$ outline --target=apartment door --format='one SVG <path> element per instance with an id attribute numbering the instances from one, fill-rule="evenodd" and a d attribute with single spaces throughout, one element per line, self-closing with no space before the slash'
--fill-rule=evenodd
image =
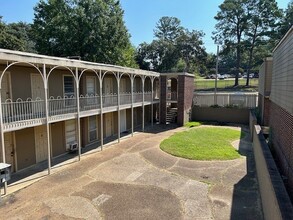
<path id="1" fill-rule="evenodd" d="M 114 92 L 113 83 L 113 79 L 109 77 L 105 77 L 107 78 L 104 78 L 104 92 L 106 95 L 109 94 L 113 94 Z"/>
<path id="2" fill-rule="evenodd" d="M 38 98 L 40 98 L 42 100 L 46 99 L 45 98 L 44 84 L 42 78 L 40 74 L 31 74 L 31 85 L 32 99 L 35 100 Z"/>
<path id="3" fill-rule="evenodd" d="M 10 74 L 11 73 L 7 72 L 3 75 L 2 81 L 1 92 L 1 96 L 2 102 L 6 102 L 4 101 L 11 98 L 10 79 Z M 1 70 L 0 73 L 2 73 Z"/>
<path id="4" fill-rule="evenodd" d="M 76 123 L 74 119 L 72 120 L 65 121 L 65 132 L 66 146 L 67 146 L 72 143 L 77 141 L 76 138 Z"/>
<path id="5" fill-rule="evenodd" d="M 112 112 L 110 113 L 105 114 L 105 121 L 106 123 L 105 122 L 106 130 L 106 137 L 108 137 L 112 135 L 113 127 L 113 114 Z"/>
<path id="6" fill-rule="evenodd" d="M 5 155 L 6 163 L 11 164 L 12 170 L 13 173 L 15 170 L 15 153 L 13 141 L 13 133 L 11 132 L 9 132 L 4 134 L 4 139 L 5 151 Z M 0 161 L 2 161 L 2 150 L 0 150 Z"/>
<path id="7" fill-rule="evenodd" d="M 86 79 L 86 94 L 89 96 L 94 96 L 96 93 L 96 81 L 94 76 L 87 76 Z M 87 104 L 89 104 L 90 105 L 95 103 L 95 101 L 94 97 L 87 99 Z"/>
<path id="8" fill-rule="evenodd" d="M 91 116 L 89 117 L 88 118 L 88 123 L 89 127 L 88 125 L 89 133 L 89 142 L 92 142 L 97 140 L 97 120 L 96 116 Z"/>
<path id="9" fill-rule="evenodd" d="M 35 138 L 35 145 L 36 157 L 36 161 L 37 163 L 48 159 L 48 147 L 46 125 L 41 125 L 43 126 L 38 126 L 34 128 Z"/>
<path id="10" fill-rule="evenodd" d="M 123 132 L 127 130 L 126 121 L 126 110 L 121 110 L 120 113 L 120 132 Z"/>

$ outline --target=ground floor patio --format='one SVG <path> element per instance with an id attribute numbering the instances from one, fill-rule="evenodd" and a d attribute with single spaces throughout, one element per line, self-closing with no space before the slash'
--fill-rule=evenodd
<path id="1" fill-rule="evenodd" d="M 95 150 L 84 154 L 79 162 L 74 162 L 76 158 L 71 158 L 61 166 L 60 164 L 52 169 L 52 175 L 46 177 L 46 171 L 38 170 L 36 174 L 26 175 L 34 170 L 32 168 L 15 175 L 7 191 L 18 190 L 2 199 L 0 209 L 2 219 L 70 219 L 74 218 L 89 219 L 234 219 L 263 219 L 252 148 L 247 127 L 232 127 L 236 129 L 240 129 L 246 133 L 246 138 L 233 142 L 233 146 L 239 150 L 242 156 L 238 159 L 227 161 L 195 161 L 174 157 L 160 150 L 159 145 L 161 141 L 169 136 L 186 128 L 177 128 L 170 125 L 159 125 L 148 129 L 144 133 L 136 132 L 132 138 L 121 139 L 121 142 L 106 146 L 103 151 Z M 21 175 L 26 178 L 19 178 Z"/>

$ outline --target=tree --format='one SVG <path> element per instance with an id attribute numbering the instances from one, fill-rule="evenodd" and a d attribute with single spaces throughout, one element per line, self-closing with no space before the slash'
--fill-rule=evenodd
<path id="1" fill-rule="evenodd" d="M 164 41 L 175 42 L 175 41 L 179 36 L 184 27 L 181 26 L 181 22 L 178 18 L 174 17 L 171 17 L 165 16 L 161 18 L 160 18 L 156 25 L 156 29 L 154 31 L 154 36 L 159 39 Z"/>
<path id="2" fill-rule="evenodd" d="M 287 9 L 285 10 L 283 19 L 281 23 L 280 29 L 280 33 L 283 35 L 281 36 L 285 35 L 288 30 L 292 27 L 293 23 L 293 0 L 291 0 L 288 5 Z"/>
<path id="3" fill-rule="evenodd" d="M 34 7 L 35 13 L 34 22 L 32 26 L 37 49 L 39 53 L 57 56 L 79 56 L 83 59 L 88 61 L 106 63 L 125 65 L 132 65 L 134 61 L 134 51 L 129 40 L 130 36 L 125 26 L 123 19 L 123 13 L 119 1 L 115 0 L 50 0 L 46 1 L 42 0 Z"/>
<path id="4" fill-rule="evenodd" d="M 0 15 L 0 48 L 14 50 L 32 52 L 34 52 L 34 45 L 29 36 L 30 30 L 30 25 L 22 22 L 9 24 L 4 24 L 6 23 L 2 22 L 2 18 Z"/>
<path id="5" fill-rule="evenodd" d="M 191 31 L 182 27 L 179 19 L 172 17 L 162 17 L 157 24 L 154 34 L 155 39 L 149 44 L 145 43 L 140 44 L 137 50 L 136 60 L 141 68 L 146 69 L 152 69 L 156 71 L 163 72 L 186 71 L 190 72 L 194 72 L 196 68 L 198 68 L 206 56 L 205 47 L 204 49 L 203 44 L 202 37 L 204 36 L 203 32 L 193 30 Z"/>
<path id="6" fill-rule="evenodd" d="M 220 10 L 215 17 L 218 22 L 215 27 L 216 27 L 216 32 L 214 32 L 214 40 L 218 43 L 222 42 L 227 45 L 234 46 L 236 47 L 236 57 L 237 55 L 236 64 L 236 68 L 240 71 L 241 57 L 241 51 L 243 34 L 245 29 L 247 25 L 247 9 L 245 6 L 246 0 L 226 0 L 219 6 Z M 238 73 L 236 73 L 235 78 L 235 86 L 238 86 Z"/>
<path id="7" fill-rule="evenodd" d="M 277 23 L 280 19 L 282 15 L 281 10 L 279 9 L 275 0 L 268 1 L 266 0 L 248 0 L 246 4 L 247 6 L 247 21 L 249 25 L 247 25 L 244 31 L 245 35 L 245 48 L 247 48 L 248 52 L 247 74 L 247 78 L 246 85 L 247 87 L 249 84 L 249 77 L 250 71 L 252 67 L 253 55 L 254 55 L 255 47 L 259 46 L 265 43 L 269 37 L 274 33 Z"/>

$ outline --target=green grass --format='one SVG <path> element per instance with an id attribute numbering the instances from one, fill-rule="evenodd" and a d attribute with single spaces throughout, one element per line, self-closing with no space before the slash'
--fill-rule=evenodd
<path id="1" fill-rule="evenodd" d="M 204 123 L 192 121 L 191 122 L 187 122 L 185 125 L 185 127 L 186 127 L 190 128 L 199 126 L 203 124 Z"/>
<path id="2" fill-rule="evenodd" d="M 257 91 L 258 87 L 258 79 L 253 78 L 255 79 L 250 79 L 248 88 L 244 85 L 246 85 L 246 79 L 239 79 L 239 85 L 238 87 L 234 87 L 235 79 L 231 79 L 219 80 L 217 82 L 217 86 L 218 90 L 223 91 L 227 90 L 246 91 Z M 215 86 L 215 80 L 207 79 L 195 79 L 195 89 L 198 90 L 205 90 L 209 91 L 210 90 L 214 90 Z"/>
<path id="3" fill-rule="evenodd" d="M 166 139 L 160 144 L 160 148 L 164 151 L 172 155 L 188 159 L 195 160 L 230 160 L 235 159 L 240 157 L 240 155 L 236 149 L 231 145 L 231 142 L 240 138 L 245 134 L 237 130 L 226 128 L 202 127 L 197 128 L 192 128 L 187 131 L 177 133 Z"/>

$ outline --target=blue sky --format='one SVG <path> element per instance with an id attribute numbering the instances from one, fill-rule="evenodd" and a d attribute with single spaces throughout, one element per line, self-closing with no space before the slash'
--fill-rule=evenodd
<path id="1" fill-rule="evenodd" d="M 215 52 L 216 48 L 211 37 L 214 30 L 215 22 L 214 17 L 219 9 L 217 8 L 224 0 L 120 0 L 122 7 L 124 10 L 124 19 L 127 27 L 131 35 L 131 41 L 135 47 L 140 43 L 145 42 L 150 43 L 153 39 L 153 31 L 158 20 L 163 16 L 173 16 L 179 18 L 181 21 L 183 27 L 190 29 L 201 30 L 206 34 L 204 38 L 205 46 L 208 52 Z M 33 8 L 39 0 L 0 0 L 0 16 L 3 16 L 3 21 L 8 23 L 21 21 L 32 22 L 34 15 Z M 286 8 L 290 0 L 277 0 L 278 4 L 281 8 Z"/>

